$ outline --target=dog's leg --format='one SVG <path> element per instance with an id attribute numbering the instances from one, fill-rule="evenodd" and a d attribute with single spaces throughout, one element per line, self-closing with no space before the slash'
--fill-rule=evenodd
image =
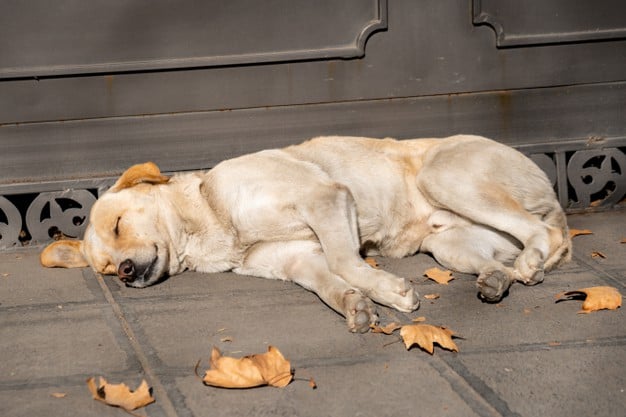
<path id="1" fill-rule="evenodd" d="M 280 279 L 292 281 L 315 293 L 330 307 L 346 318 L 349 330 L 353 332 L 366 332 L 372 324 L 376 323 L 378 319 L 374 304 L 357 289 L 329 270 L 326 260 L 318 243 L 311 241 L 288 241 L 286 242 L 266 242 L 257 244 L 249 250 L 242 266 L 235 269 L 237 273 L 275 279 Z"/>
<path id="2" fill-rule="evenodd" d="M 320 187 L 315 190 L 312 197 L 303 202 L 299 208 L 305 221 L 314 232 L 320 243 L 330 271 L 338 275 L 350 284 L 359 289 L 367 296 L 377 302 L 404 312 L 410 312 L 418 308 L 419 303 L 417 294 L 408 281 L 386 272 L 372 268 L 359 256 L 359 239 L 357 221 L 356 205 L 352 196 L 348 189 L 338 183 L 330 186 Z"/>
<path id="3" fill-rule="evenodd" d="M 498 302 L 516 279 L 515 273 L 512 268 L 505 266 L 503 262 L 512 261 L 521 250 L 510 239 L 496 231 L 488 229 L 482 226 L 469 224 L 461 226 L 453 226 L 449 228 L 441 222 L 441 217 L 452 217 L 452 214 L 444 216 L 432 216 L 438 220 L 437 226 L 441 229 L 426 237 L 422 243 L 420 250 L 424 252 L 430 252 L 438 262 L 447 268 L 461 272 L 478 275 L 477 284 L 481 298 L 491 302 Z"/>
<path id="4" fill-rule="evenodd" d="M 419 188 L 433 205 L 458 214 L 474 223 L 481 224 L 515 237 L 524 247 L 514 263 L 515 279 L 529 285 L 542 282 L 544 274 L 544 265 L 558 250 L 563 256 L 567 256 L 567 251 L 558 248 L 567 247 L 567 234 L 564 220 L 560 223 L 549 223 L 543 219 L 564 217 L 548 180 L 538 167 L 518 152 L 512 149 L 484 139 L 476 139 L 463 142 L 449 142 L 427 158 L 425 165 L 418 176 Z"/>

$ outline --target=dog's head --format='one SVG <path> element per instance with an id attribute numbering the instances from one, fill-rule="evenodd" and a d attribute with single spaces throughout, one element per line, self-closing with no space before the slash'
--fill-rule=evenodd
<path id="1" fill-rule="evenodd" d="M 156 283 L 169 273 L 170 240 L 159 211 L 159 186 L 168 182 L 169 178 L 160 174 L 159 168 L 152 162 L 130 167 L 105 194 L 101 196 L 92 207 L 88 224 L 83 241 L 60 240 L 47 246 L 41 254 L 41 264 L 47 267 L 64 267 L 69 268 L 91 266 L 96 272 L 109 275 L 117 274 L 128 286 L 141 288 Z"/>

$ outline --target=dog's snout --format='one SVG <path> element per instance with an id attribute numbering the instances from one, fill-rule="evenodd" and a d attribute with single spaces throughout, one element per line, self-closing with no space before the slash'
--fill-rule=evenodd
<path id="1" fill-rule="evenodd" d="M 125 282 L 133 282 L 136 277 L 136 272 L 135 265 L 129 258 L 121 263 L 118 268 L 118 275 L 121 280 Z"/>

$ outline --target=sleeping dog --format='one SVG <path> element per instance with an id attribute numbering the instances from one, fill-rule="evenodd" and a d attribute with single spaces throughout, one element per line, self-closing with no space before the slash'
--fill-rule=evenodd
<path id="1" fill-rule="evenodd" d="M 353 137 L 320 137 L 283 149 L 263 151 L 224 161 L 209 171 L 164 176 L 153 162 L 131 166 L 93 206 L 83 241 L 62 240 L 52 243 L 40 255 L 44 267 L 91 267 L 100 274 L 115 274 L 130 287 L 145 287 L 186 270 L 205 272 L 232 271 L 241 274 L 292 281 L 316 293 L 324 302 L 346 318 L 350 332 L 365 332 L 377 319 L 374 302 L 408 313 L 419 307 L 418 294 L 407 280 L 367 265 L 361 254 L 401 257 L 427 251 L 445 268 L 477 275 L 478 294 L 487 301 L 499 301 L 515 280 L 531 286 L 542 281 L 546 272 L 571 258 L 571 245 L 565 215 L 545 174 L 531 161 L 516 150 L 483 137 L 460 135 L 441 139 L 394 140 Z"/>

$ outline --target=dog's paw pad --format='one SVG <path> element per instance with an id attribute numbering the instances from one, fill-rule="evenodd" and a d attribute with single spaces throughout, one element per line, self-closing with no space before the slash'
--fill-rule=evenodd
<path id="1" fill-rule="evenodd" d="M 513 281 L 504 271 L 494 270 L 494 271 L 484 272 L 480 274 L 477 280 L 477 285 L 479 289 L 480 295 L 484 300 L 491 302 L 496 302 L 501 300 L 504 294 L 508 289 Z"/>
<path id="2" fill-rule="evenodd" d="M 349 331 L 355 333 L 364 333 L 368 331 L 371 325 L 376 324 L 378 320 L 375 307 L 371 300 L 370 300 L 359 292 L 354 290 L 348 290 L 344 295 L 344 309 Z"/>

